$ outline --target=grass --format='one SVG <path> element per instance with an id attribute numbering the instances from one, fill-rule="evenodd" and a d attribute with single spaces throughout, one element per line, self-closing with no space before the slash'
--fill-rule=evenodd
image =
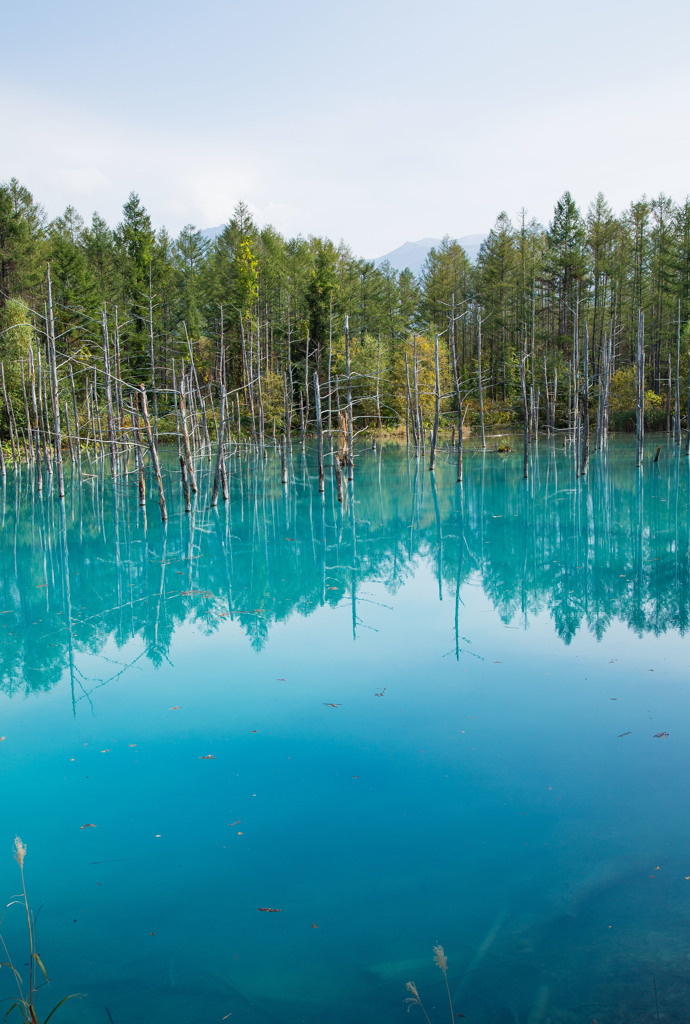
<path id="1" fill-rule="evenodd" d="M 36 938 L 35 921 L 28 902 L 24 872 L 24 861 L 26 854 L 26 846 L 17 835 L 14 842 L 14 856 L 19 866 L 22 888 L 22 892 L 7 905 L 7 909 L 14 905 L 23 906 L 26 914 L 29 948 L 29 976 L 25 982 L 13 962 L 1 931 L 0 942 L 7 958 L 0 966 L 7 967 L 12 973 L 17 986 L 18 994 L 5 1014 L 6 1020 L 15 1009 L 25 1024 L 41 1024 L 36 1009 L 36 995 L 39 989 L 50 981 L 43 963 L 36 949 Z M 76 993 L 64 997 L 52 1008 L 42 1022 L 46 1024 L 59 1008 L 70 999 L 75 998 Z"/>
<path id="2" fill-rule="evenodd" d="M 433 948 L 433 956 L 434 962 L 442 972 L 444 977 L 449 1004 L 451 1020 L 454 1024 L 455 1015 L 447 976 L 447 959 L 443 947 L 437 944 Z M 415 983 L 408 981 L 406 984 L 406 990 L 411 994 L 405 1000 L 408 1011 L 415 1005 L 420 1007 L 428 1024 L 432 1024 L 422 1001 Z"/>

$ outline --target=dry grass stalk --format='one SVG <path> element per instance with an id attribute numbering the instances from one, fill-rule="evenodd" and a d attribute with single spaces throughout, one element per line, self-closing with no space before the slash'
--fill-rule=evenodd
<path id="1" fill-rule="evenodd" d="M 439 968 L 443 973 L 447 991 L 451 1016 L 451 1021 L 454 1022 L 454 1011 L 449 986 L 447 974 L 447 959 L 443 947 L 438 944 L 434 946 L 434 961 Z"/>
<path id="2" fill-rule="evenodd" d="M 408 1013 L 413 1005 L 418 1005 L 421 1009 L 428 1023 L 431 1024 L 429 1017 L 419 995 L 416 985 L 409 980 L 406 984 L 406 989 L 412 994 L 405 999 L 406 1002 Z"/>
<path id="3" fill-rule="evenodd" d="M 451 1016 L 451 1020 L 454 1024 L 454 1011 L 448 982 L 447 973 L 448 964 L 444 949 L 439 943 L 433 947 L 433 955 L 434 962 L 443 973 L 447 991 Z M 405 999 L 408 1012 L 413 1005 L 418 1005 L 424 1014 L 427 1024 L 431 1024 L 429 1017 L 419 995 L 416 985 L 412 982 L 406 982 L 406 990 L 412 994 Z"/>
<path id="4" fill-rule="evenodd" d="M 0 932 L 0 942 L 8 959 L 0 965 L 10 969 L 15 979 L 18 990 L 18 997 L 5 1014 L 5 1020 L 16 1008 L 26 1024 L 39 1024 L 35 1006 L 36 991 L 44 984 L 48 984 L 49 980 L 46 970 L 36 948 L 34 920 L 29 907 L 24 874 L 24 863 L 27 847 L 17 835 L 14 841 L 14 856 L 19 866 L 22 884 L 22 897 L 11 901 L 8 907 L 16 903 L 23 904 L 26 912 L 30 952 L 28 988 L 25 989 L 21 976 L 13 963 L 2 934 Z M 58 1002 L 44 1019 L 43 1024 L 46 1024 L 61 1005 L 75 996 L 69 995 Z M 36 976 L 36 966 L 40 969 L 45 981 L 37 985 Z"/>

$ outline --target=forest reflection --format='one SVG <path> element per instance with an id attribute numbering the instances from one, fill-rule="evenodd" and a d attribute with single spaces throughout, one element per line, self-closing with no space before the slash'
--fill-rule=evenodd
<path id="1" fill-rule="evenodd" d="M 210 468 L 201 471 L 194 511 L 185 515 L 172 457 L 167 467 L 170 521 L 162 525 L 153 498 L 147 514 L 138 507 L 135 475 L 113 482 L 107 474 L 68 478 L 64 504 L 47 487 L 37 494 L 30 469 L 9 473 L 3 489 L 1 515 L 0 686 L 8 695 L 50 688 L 68 672 L 74 689 L 81 690 L 79 656 L 102 653 L 113 640 L 119 647 L 138 637 L 143 657 L 156 665 L 169 656 L 174 631 L 189 621 L 210 633 L 229 620 L 238 623 L 255 650 L 263 648 L 273 623 L 346 602 L 355 638 L 361 621 L 358 596 L 363 584 L 378 580 L 392 595 L 426 562 L 436 576 L 439 611 L 455 628 L 456 654 L 460 656 L 459 607 L 473 599 L 467 584 L 480 584 L 502 621 L 528 627 L 532 616 L 547 611 L 561 640 L 567 645 L 580 627 L 601 638 L 612 620 L 621 621 L 637 634 L 687 631 L 689 594 L 688 460 L 669 448 L 659 463 L 636 472 L 633 451 L 626 439 L 593 456 L 587 479 L 576 479 L 569 453 L 544 444 L 533 455 L 529 481 L 522 480 L 521 456 L 468 453 L 463 485 L 455 484 L 455 456 L 441 454 L 435 473 L 396 443 L 358 454 L 354 488 L 338 503 L 333 481 L 327 479 L 325 497 L 318 494 L 314 452 L 293 448 L 290 486 L 282 488 L 279 453 L 234 455 L 229 461 L 230 501 L 209 509 Z"/>

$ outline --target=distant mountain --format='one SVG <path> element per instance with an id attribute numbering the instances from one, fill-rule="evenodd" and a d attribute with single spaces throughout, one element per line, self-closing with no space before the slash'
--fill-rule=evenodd
<path id="1" fill-rule="evenodd" d="M 443 240 L 434 238 L 426 238 L 413 242 L 406 242 L 396 249 L 374 260 L 376 267 L 387 261 L 397 270 L 402 270 L 408 268 L 418 277 L 420 273 L 429 251 L 432 247 L 438 248 Z M 464 249 L 471 263 L 476 262 L 480 247 L 486 236 L 482 234 L 472 234 L 456 239 Z"/>
<path id="2" fill-rule="evenodd" d="M 212 243 L 222 232 L 227 225 L 227 224 L 217 226 L 200 230 L 202 237 Z"/>

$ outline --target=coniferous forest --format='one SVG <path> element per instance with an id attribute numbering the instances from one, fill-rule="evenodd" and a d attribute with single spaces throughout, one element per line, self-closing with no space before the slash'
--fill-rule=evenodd
<path id="1" fill-rule="evenodd" d="M 32 387 L 37 390 L 36 419 L 63 411 L 63 435 L 74 439 L 79 423 L 107 433 L 107 415 L 121 422 L 130 406 L 130 389 L 148 388 L 156 432 L 179 425 L 179 387 L 198 392 L 208 435 L 218 431 L 218 401 L 237 431 L 252 437 L 314 428 L 319 402 L 329 426 L 348 408 L 353 431 L 368 427 L 403 430 L 417 444 L 434 422 L 483 426 L 526 422 L 530 431 L 569 429 L 583 414 L 600 439 L 607 429 L 632 430 L 641 411 L 646 428 L 671 430 L 679 443 L 688 401 L 688 321 L 690 313 L 690 198 L 679 204 L 666 196 L 640 199 L 616 214 L 601 194 L 582 212 L 567 191 L 559 198 L 547 227 L 521 213 L 516 223 L 500 212 L 473 266 L 460 244 L 448 237 L 429 254 L 420 276 L 357 258 L 345 244 L 318 237 L 283 238 L 273 227 L 255 225 L 247 205 L 240 201 L 223 230 L 211 243 L 191 224 L 175 238 L 153 226 L 141 199 L 133 192 L 124 205 L 121 222 L 112 228 L 96 212 L 88 225 L 72 206 L 51 222 L 30 191 L 14 179 L 0 186 L 0 355 L 3 371 L 2 438 L 14 448 L 31 448 Z"/>

